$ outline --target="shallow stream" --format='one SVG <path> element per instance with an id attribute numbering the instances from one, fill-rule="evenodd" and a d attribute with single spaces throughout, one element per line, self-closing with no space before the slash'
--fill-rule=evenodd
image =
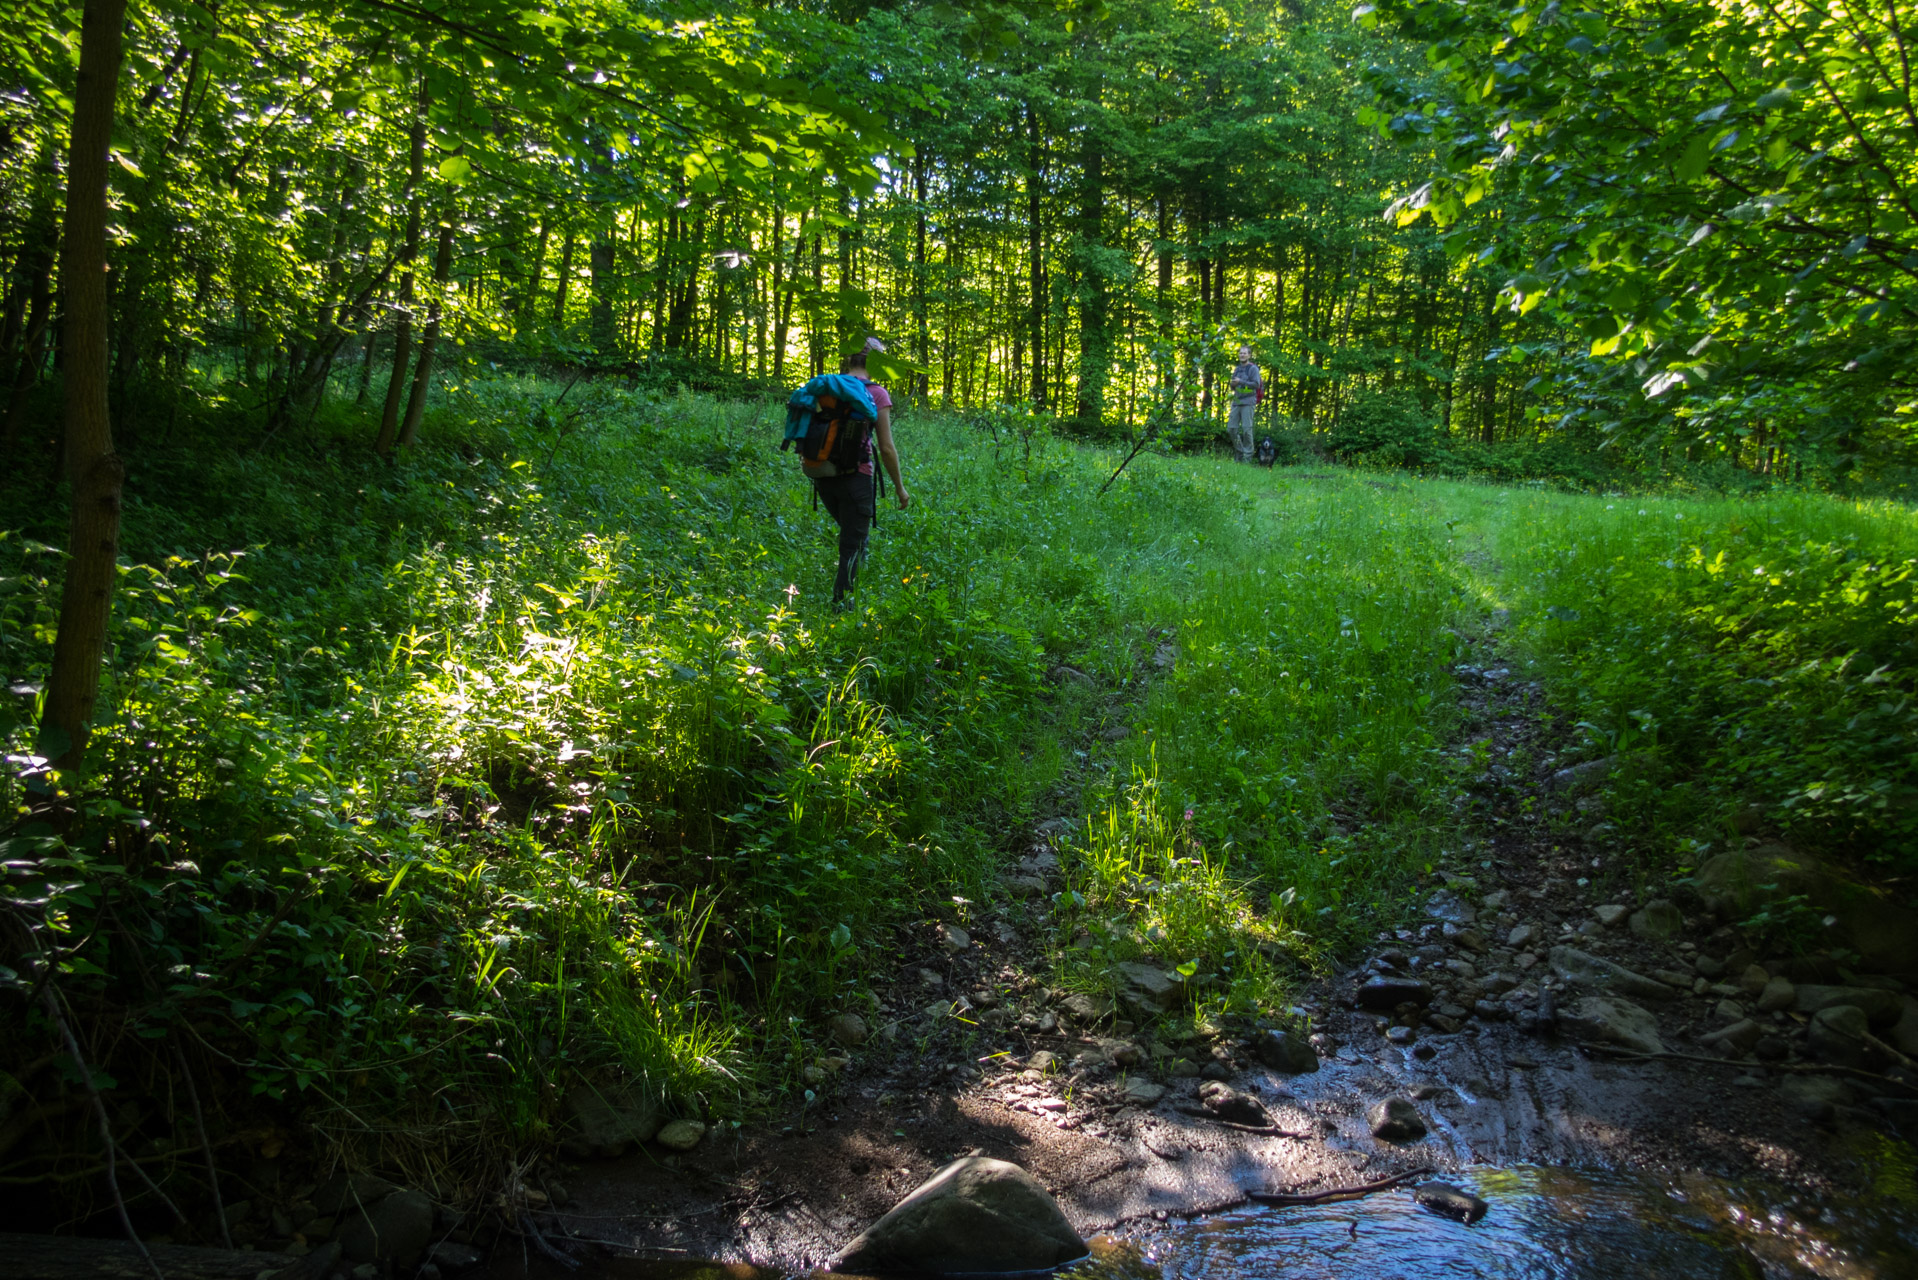
<path id="1" fill-rule="evenodd" d="M 1489 1202 L 1485 1218 L 1469 1226 L 1418 1206 L 1409 1186 L 1341 1203 L 1294 1207 L 1248 1207 L 1191 1219 L 1174 1219 L 1095 1238 L 1093 1258 L 1060 1272 L 1054 1280 L 1797 1280 L 1918 1280 L 1918 1184 L 1906 1163 L 1878 1167 L 1878 1196 L 1829 1205 L 1694 1174 L 1678 1179 L 1548 1167 L 1479 1168 L 1443 1179 Z M 485 1274 L 490 1280 L 795 1280 L 777 1270 L 736 1263 L 626 1259 L 600 1261 L 569 1273 L 530 1255 L 520 1267 L 502 1253 Z"/>
<path id="2" fill-rule="evenodd" d="M 1691 1280 L 1803 1277 L 1911 1280 L 1918 1275 L 1918 1206 L 1796 1204 L 1701 1176 L 1669 1181 L 1626 1174 L 1520 1167 L 1476 1170 L 1446 1180 L 1483 1198 L 1491 1206 L 1483 1219 L 1470 1227 L 1417 1206 L 1408 1188 L 1347 1202 L 1305 1207 L 1250 1207 L 1190 1221 L 1176 1221 L 1099 1246 L 1094 1260 L 1074 1269 L 1073 1280 L 1431 1280 L 1443 1276 L 1483 1280 Z"/>

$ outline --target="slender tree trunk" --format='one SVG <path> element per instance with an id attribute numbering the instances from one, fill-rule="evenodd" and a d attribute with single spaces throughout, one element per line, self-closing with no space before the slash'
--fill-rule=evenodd
<path id="1" fill-rule="evenodd" d="M 824 335 L 820 332 L 819 313 L 820 300 L 823 296 L 823 282 L 824 262 L 823 235 L 816 233 L 813 240 L 812 277 L 814 306 L 808 317 L 808 339 L 810 376 L 817 376 L 824 372 L 826 353 Z"/>
<path id="2" fill-rule="evenodd" d="M 551 229 L 549 218 L 542 218 L 528 275 L 527 291 L 523 309 L 517 319 L 519 330 L 515 337 L 523 341 L 527 331 L 536 321 L 544 278 L 544 266 Z"/>
<path id="3" fill-rule="evenodd" d="M 116 567 L 124 465 L 113 446 L 108 398 L 107 185 L 127 0 L 87 0 L 82 12 L 81 47 L 70 138 L 61 271 L 66 412 L 66 458 L 71 487 L 69 554 L 42 724 L 42 746 L 62 770 L 76 768 L 83 759 L 104 661 Z"/>
<path id="4" fill-rule="evenodd" d="M 944 292 L 942 355 L 942 404 L 949 406 L 953 403 L 954 383 L 954 366 L 957 349 L 955 343 L 955 309 L 953 296 L 962 273 L 962 262 L 959 249 L 948 240 L 945 252 L 943 294 Z"/>
<path id="5" fill-rule="evenodd" d="M 454 219 L 450 213 L 439 228 L 433 275 L 433 293 L 428 305 L 428 314 L 398 444 L 403 448 L 412 446 L 416 439 L 432 377 L 437 342 L 441 326 L 442 304 L 453 255 Z"/>
<path id="6" fill-rule="evenodd" d="M 616 246 L 610 234 L 594 239 L 590 247 L 590 264 L 592 283 L 592 301 L 590 321 L 591 336 L 595 352 L 604 359 L 610 359 L 618 354 L 613 312 L 613 296 L 616 285 Z"/>
<path id="7" fill-rule="evenodd" d="M 428 94 L 425 79 L 422 75 L 415 116 L 409 136 L 408 216 L 402 258 L 404 269 L 398 292 L 393 357 L 375 450 L 382 455 L 390 454 L 398 433 L 402 398 L 409 369 L 412 344 L 411 314 L 414 295 L 415 264 L 420 246 L 423 215 L 420 192 L 423 171 Z"/>
<path id="8" fill-rule="evenodd" d="M 1484 313 L 1485 352 L 1488 358 L 1481 364 L 1485 371 L 1482 390 L 1480 433 L 1482 443 L 1489 445 L 1495 442 L 1496 436 L 1498 371 L 1496 363 L 1488 359 L 1497 342 L 1501 318 L 1497 292 L 1492 290 L 1488 293 Z"/>
<path id="9" fill-rule="evenodd" d="M 563 240 L 553 315 L 554 326 L 560 329 L 564 326 L 576 239 L 575 234 L 569 230 Z"/>
<path id="10" fill-rule="evenodd" d="M 1169 210 L 1164 193 L 1156 197 L 1157 281 L 1156 302 L 1161 336 L 1171 334 L 1172 320 L 1169 300 L 1173 279 L 1173 256 L 1170 247 Z"/>
<path id="11" fill-rule="evenodd" d="M 775 382 L 782 382 L 788 337 L 793 292 L 790 282 L 792 272 L 787 269 L 782 259 L 782 246 L 783 214 L 775 210 L 774 237 L 772 244 L 773 270 L 772 306 L 775 312 L 772 357 L 772 377 Z M 803 243 L 805 226 L 803 218 L 796 232 L 794 244 L 795 267 L 799 248 Z M 782 277 L 786 283 L 782 290 Z"/>
<path id="12" fill-rule="evenodd" d="M 1111 361 L 1108 290 L 1102 259 L 1105 194 L 1103 172 L 1103 153 L 1099 142 L 1088 132 L 1084 142 L 1080 218 L 1080 293 L 1081 297 L 1076 416 L 1083 430 L 1096 430 L 1103 421 L 1107 379 Z"/>
<path id="13" fill-rule="evenodd" d="M 915 159 L 914 174 L 916 205 L 916 241 L 913 286 L 913 300 L 917 330 L 916 358 L 922 364 L 929 364 L 930 328 L 927 306 L 927 235 L 928 229 L 927 206 L 928 186 L 926 157 L 922 154 Z M 918 395 L 922 401 L 929 398 L 929 374 L 920 374 L 916 380 Z"/>
<path id="14" fill-rule="evenodd" d="M 1027 179 L 1029 299 L 1028 327 L 1032 353 L 1031 398 L 1034 408 L 1043 411 L 1047 402 L 1045 325 L 1047 292 L 1041 215 L 1044 184 L 1044 153 L 1041 123 L 1033 107 L 1026 104 L 1029 148 L 1029 175 Z"/>
<path id="15" fill-rule="evenodd" d="M 0 446 L 10 450 L 15 444 L 25 416 L 25 406 L 31 390 L 37 382 L 44 359 L 46 338 L 51 326 L 56 230 L 50 225 L 32 248 L 23 289 L 30 291 L 17 364 L 14 369 L 4 423 L 0 421 Z"/>
<path id="16" fill-rule="evenodd" d="M 1200 256 L 1197 263 L 1200 288 L 1200 304 L 1202 328 L 1209 334 L 1214 324 L 1214 295 L 1213 264 L 1208 257 Z M 1212 411 L 1214 375 L 1212 368 L 1208 366 L 1203 371 L 1201 388 L 1200 417 L 1209 417 Z M 1201 255 L 1207 252 L 1201 247 Z"/>

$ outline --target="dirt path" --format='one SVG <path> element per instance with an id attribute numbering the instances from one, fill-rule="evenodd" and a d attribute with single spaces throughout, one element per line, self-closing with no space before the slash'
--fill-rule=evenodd
<path id="1" fill-rule="evenodd" d="M 584 1257 L 722 1261 L 792 1269 L 815 1267 L 939 1167 L 959 1155 L 979 1152 L 1023 1164 L 1057 1195 L 1082 1233 L 1242 1204 L 1248 1189 L 1309 1190 L 1364 1181 L 1416 1166 L 1535 1163 L 1771 1178 L 1822 1197 L 1869 1180 L 1885 1146 L 1880 1135 L 1911 1103 L 1869 1101 L 1900 1087 L 1818 1073 L 1804 1062 L 1803 1017 L 1754 1011 L 1730 933 L 1683 909 L 1678 933 L 1655 943 L 1599 907 L 1638 905 L 1610 894 L 1603 808 L 1555 758 L 1570 737 L 1547 713 L 1541 692 L 1500 662 L 1496 631 L 1468 640 L 1476 654 L 1457 669 L 1469 717 L 1460 744 L 1483 768 L 1463 803 L 1474 846 L 1426 887 L 1426 918 L 1376 942 L 1348 969 L 1299 993 L 1321 1063 L 1313 1073 L 1281 1075 L 1257 1061 L 1251 1024 L 1179 1040 L 1142 1033 L 1043 987 L 1043 889 L 1057 888 L 1057 867 L 1043 834 L 1009 883 L 1029 895 L 993 902 L 962 947 L 930 926 L 901 938 L 901 982 L 882 999 L 886 1020 L 803 1112 L 776 1122 L 721 1129 L 685 1156 L 648 1154 L 549 1170 L 555 1203 L 539 1220 L 549 1238 Z M 1753 1014 L 1784 1055 L 1776 1064 L 1633 1061 L 1572 1040 L 1552 1015 L 1574 1008 L 1579 992 L 1552 976 L 1551 948 L 1563 945 L 1666 980 L 1674 995 L 1643 1004 L 1667 1050 L 1718 1057 L 1697 1042 L 1737 1012 Z M 1209 1074 L 1258 1099 L 1284 1136 L 1233 1129 L 1205 1116 L 1198 1092 Z M 1365 1112 L 1392 1095 L 1413 1101 L 1430 1131 L 1421 1141 L 1394 1144 L 1374 1137 Z M 1373 1011 L 1356 1006 L 1368 978 L 1420 983 L 1427 1003 Z M 513 1246 L 493 1252 L 491 1275 L 568 1273 Z M 941 1017 L 937 1006 L 963 996 L 972 1009 Z"/>

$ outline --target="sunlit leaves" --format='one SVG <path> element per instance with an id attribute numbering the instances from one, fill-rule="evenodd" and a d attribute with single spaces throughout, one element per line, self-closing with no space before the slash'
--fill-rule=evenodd
<path id="1" fill-rule="evenodd" d="M 1426 42 L 1452 82 L 1451 93 L 1437 96 L 1382 73 L 1373 77 L 1392 133 L 1429 131 L 1451 162 L 1389 211 L 1402 226 L 1428 216 L 1504 273 L 1515 309 L 1542 305 L 1591 337 L 1593 355 L 1644 358 L 1683 373 L 1700 339 L 1738 333 L 1754 357 L 1742 375 L 1807 379 L 1862 427 L 1882 418 L 1894 387 L 1918 365 L 1918 343 L 1898 368 L 1858 365 L 1858 322 L 1918 324 L 1918 274 L 1906 267 L 1908 223 L 1888 220 L 1918 202 L 1918 155 L 1907 142 L 1911 95 L 1897 67 L 1918 13 L 1909 0 L 1868 11 L 1827 5 L 1739 9 L 1639 0 L 1600 13 L 1565 13 L 1555 5 L 1507 9 L 1474 0 L 1385 0 L 1377 8 L 1401 31 Z M 1720 367 L 1721 415 L 1738 400 Z M 1665 392 L 1696 379 L 1658 379 Z"/>

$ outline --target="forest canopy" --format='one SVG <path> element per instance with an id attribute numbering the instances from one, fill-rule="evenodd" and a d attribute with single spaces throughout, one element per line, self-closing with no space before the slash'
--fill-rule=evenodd
<path id="1" fill-rule="evenodd" d="M 349 1 L 339 6 L 134 4 L 113 140 L 112 378 L 130 429 L 181 395 L 274 433 L 333 394 L 381 404 L 380 452 L 415 433 L 434 370 L 565 365 L 637 371 L 710 389 L 793 382 L 871 331 L 892 339 L 895 379 L 928 404 L 1012 405 L 1094 435 L 1127 435 L 1173 398 L 1186 436 L 1218 431 L 1214 382 L 1244 340 L 1270 370 L 1272 427 L 1291 446 L 1399 463 L 1586 476 L 1726 463 L 1747 473 L 1903 481 L 1912 419 L 1912 108 L 1904 5 L 1752 7 L 1633 2 L 1588 9 L 1429 0 L 1360 4 L 761 5 L 716 16 L 692 4 Z M 28 402 L 51 357 L 62 162 L 78 33 L 70 9 L 37 0 L 0 43 L 5 148 L 0 153 L 9 441 L 28 428 Z"/>

